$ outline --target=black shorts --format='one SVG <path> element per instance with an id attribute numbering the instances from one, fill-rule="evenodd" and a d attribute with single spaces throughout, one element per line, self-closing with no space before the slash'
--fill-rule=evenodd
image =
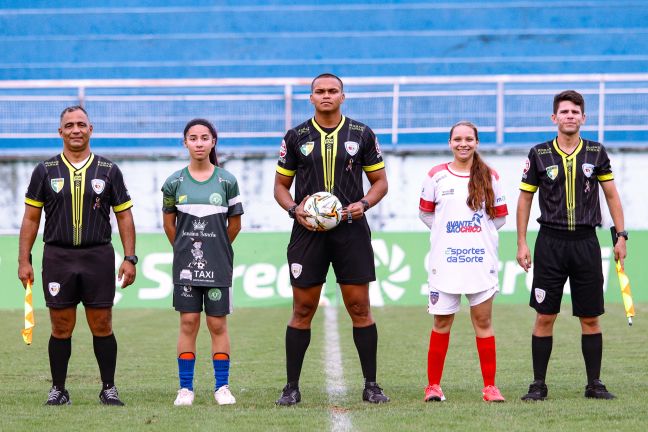
<path id="1" fill-rule="evenodd" d="M 532 289 L 530 299 L 530 304 L 538 313 L 547 314 L 556 314 L 560 312 L 560 307 L 564 286 L 568 278 L 570 283 L 573 316 L 582 317 L 595 317 L 604 314 L 603 278 L 600 246 L 597 238 L 594 229 L 581 231 L 570 232 L 541 227 L 535 244 L 534 259 L 534 272 Z"/>
<path id="2" fill-rule="evenodd" d="M 43 253 L 42 272 L 43 288 L 47 307 L 58 309 L 74 307 L 80 302 L 89 307 L 98 308 L 111 308 L 114 302 L 116 282 L 115 277 L 115 256 L 113 247 L 109 242 L 108 244 L 85 247 L 63 247 L 45 244 Z"/>
<path id="3" fill-rule="evenodd" d="M 291 284 L 296 287 L 307 288 L 325 283 L 330 263 L 332 263 L 338 284 L 360 285 L 375 281 L 375 270 L 373 249 L 371 243 L 371 232 L 365 217 L 359 220 L 355 220 L 350 224 L 345 221 L 341 222 L 339 226 L 327 232 L 317 232 L 309 231 L 298 223 L 294 223 L 287 252 Z"/>
<path id="4" fill-rule="evenodd" d="M 229 315 L 232 311 L 232 288 L 222 287 L 209 287 L 195 286 L 180 284 L 174 284 L 173 305 L 176 311 L 180 312 L 195 313 L 200 313 L 203 309 L 203 304 L 206 315 L 211 316 L 224 316 Z"/>

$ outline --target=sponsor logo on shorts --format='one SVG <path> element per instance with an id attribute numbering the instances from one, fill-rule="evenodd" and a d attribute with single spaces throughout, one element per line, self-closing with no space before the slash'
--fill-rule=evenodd
<path id="1" fill-rule="evenodd" d="M 445 252 L 446 258 L 447 263 L 484 263 L 485 248 L 456 248 L 448 247 Z"/>
<path id="2" fill-rule="evenodd" d="M 439 292 L 435 291 L 430 291 L 429 295 L 430 303 L 435 306 L 439 299 Z"/>
<path id="3" fill-rule="evenodd" d="M 300 147 L 300 151 L 304 156 L 308 156 L 312 151 L 314 148 L 314 142 L 312 141 L 310 141 L 303 144 Z"/>
<path id="4" fill-rule="evenodd" d="M 542 303 L 544 300 L 546 296 L 546 291 L 540 288 L 534 288 L 534 293 L 537 303 Z"/>
<path id="5" fill-rule="evenodd" d="M 60 284 L 57 282 L 51 282 L 48 284 L 48 288 L 49 292 L 53 297 L 57 295 L 60 291 Z"/>
<path id="6" fill-rule="evenodd" d="M 92 178 L 91 183 L 93 189 L 96 194 L 101 194 L 103 191 L 105 187 L 105 181 L 100 179 L 93 179 Z"/>
<path id="7" fill-rule="evenodd" d="M 179 278 L 181 280 L 187 280 L 191 281 L 192 279 L 192 274 L 191 270 L 187 269 L 184 269 L 180 271 Z"/>
<path id="8" fill-rule="evenodd" d="M 359 144 L 357 142 L 351 141 L 345 141 L 344 146 L 348 154 L 352 155 L 350 156 L 355 156 L 357 153 L 359 148 Z"/>
<path id="9" fill-rule="evenodd" d="M 588 163 L 584 163 L 583 165 L 582 163 L 582 168 L 584 175 L 588 178 L 590 178 L 593 173 L 595 167 L 594 166 L 594 165 Z"/>
<path id="10" fill-rule="evenodd" d="M 212 301 L 216 301 L 214 302 L 220 301 L 222 297 L 222 293 L 220 289 L 218 288 L 213 288 L 208 291 L 208 298 Z"/>
<path id="11" fill-rule="evenodd" d="M 182 288 L 182 291 L 180 295 L 183 297 L 189 298 L 193 298 L 192 287 L 188 285 L 184 285 Z"/>
<path id="12" fill-rule="evenodd" d="M 301 275 L 302 271 L 302 265 L 297 263 L 292 263 L 290 267 L 292 275 L 296 279 Z"/>
<path id="13" fill-rule="evenodd" d="M 482 231 L 481 224 L 481 219 L 483 216 L 483 214 L 476 212 L 473 216 L 471 220 L 460 220 L 448 221 L 446 225 L 446 233 L 474 233 Z"/>
<path id="14" fill-rule="evenodd" d="M 58 193 L 63 189 L 64 185 L 64 178 L 55 178 L 50 180 L 50 184 L 52 189 L 55 193 Z"/>
<path id="15" fill-rule="evenodd" d="M 554 165 L 547 167 L 546 170 L 547 175 L 552 181 L 555 180 L 558 175 L 558 165 Z"/>

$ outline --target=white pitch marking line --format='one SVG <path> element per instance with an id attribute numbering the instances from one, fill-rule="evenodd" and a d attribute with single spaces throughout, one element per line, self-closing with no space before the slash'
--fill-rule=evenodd
<path id="1" fill-rule="evenodd" d="M 346 386 L 344 380 L 338 329 L 338 313 L 337 306 L 333 304 L 324 307 L 325 315 L 325 338 L 326 342 L 324 356 L 324 363 L 326 375 L 326 383 L 328 398 L 331 405 L 329 409 L 329 414 L 331 426 L 330 429 L 333 432 L 352 431 L 351 419 L 344 408 L 336 409 L 342 405 L 344 397 L 346 394 Z"/>

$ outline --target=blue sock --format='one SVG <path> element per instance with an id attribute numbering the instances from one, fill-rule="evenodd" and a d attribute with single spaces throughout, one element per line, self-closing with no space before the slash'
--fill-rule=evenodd
<path id="1" fill-rule="evenodd" d="M 193 391 L 193 381 L 195 361 L 195 356 L 193 353 L 182 353 L 178 358 L 178 371 L 180 384 L 180 388 L 186 388 Z M 190 357 L 189 354 L 194 358 L 186 358 Z"/>
<path id="2" fill-rule="evenodd" d="M 216 353 L 213 357 L 213 363 L 215 382 L 215 390 L 217 390 L 224 385 L 228 385 L 230 364 L 229 355 L 222 353 Z"/>

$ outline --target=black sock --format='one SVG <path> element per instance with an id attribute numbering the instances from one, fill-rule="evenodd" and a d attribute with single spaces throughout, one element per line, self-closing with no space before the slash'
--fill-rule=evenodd
<path id="1" fill-rule="evenodd" d="M 298 329 L 293 327 L 287 326 L 285 341 L 286 355 L 287 383 L 296 388 L 298 385 L 304 358 L 311 339 L 311 329 Z"/>
<path id="2" fill-rule="evenodd" d="M 365 382 L 376 382 L 377 366 L 377 347 L 378 337 L 376 323 L 366 327 L 353 327 L 353 337 L 356 348 L 357 349 Z"/>
<path id="3" fill-rule="evenodd" d="M 547 369 L 552 350 L 553 340 L 552 336 L 541 337 L 533 335 L 532 338 L 532 356 L 533 362 L 534 380 L 540 380 L 545 381 Z"/>
<path id="4" fill-rule="evenodd" d="M 114 378 L 116 366 L 117 352 L 117 343 L 114 334 L 107 336 L 93 336 L 93 343 L 94 351 L 100 371 L 101 379 L 103 383 L 103 388 L 106 389 L 111 388 L 114 384 Z"/>
<path id="5" fill-rule="evenodd" d="M 48 348 L 52 381 L 52 385 L 61 390 L 65 388 L 68 365 L 71 354 L 71 338 L 64 339 L 60 339 L 53 336 L 50 336 Z"/>
<path id="6" fill-rule="evenodd" d="M 592 383 L 593 379 L 599 379 L 602 359 L 602 336 L 601 332 L 596 334 L 583 334 L 581 339 L 582 351 L 585 363 L 588 383 Z"/>

